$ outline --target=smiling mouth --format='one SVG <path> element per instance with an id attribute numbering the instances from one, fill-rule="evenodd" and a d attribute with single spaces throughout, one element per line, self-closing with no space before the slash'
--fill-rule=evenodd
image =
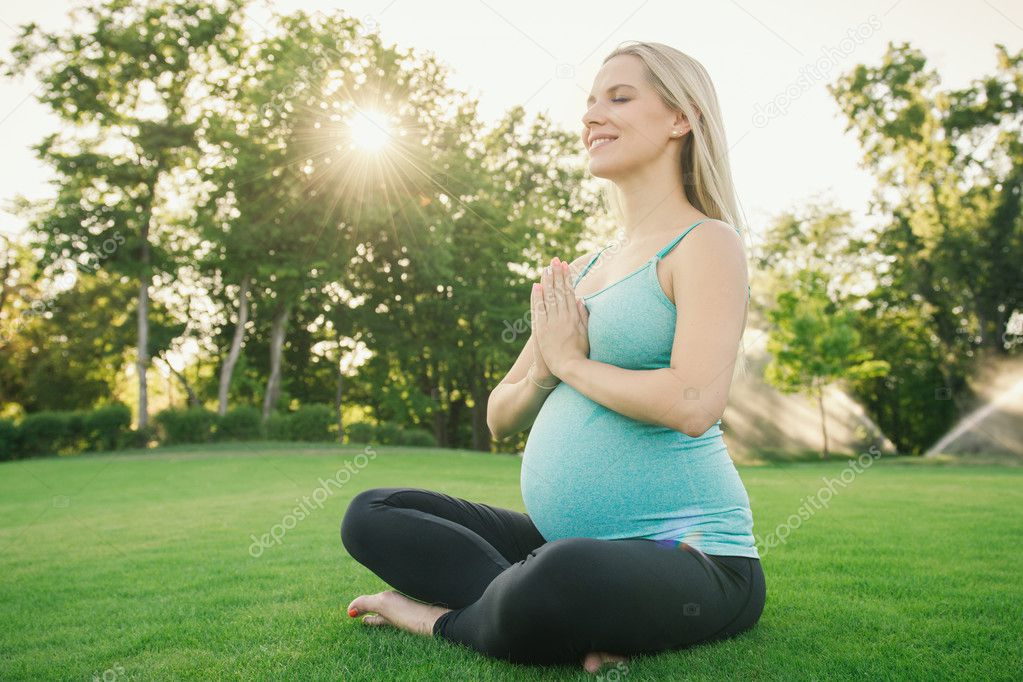
<path id="1" fill-rule="evenodd" d="M 603 138 L 593 143 L 590 147 L 590 152 L 596 151 L 596 150 L 607 146 L 611 144 L 617 140 L 617 138 Z"/>

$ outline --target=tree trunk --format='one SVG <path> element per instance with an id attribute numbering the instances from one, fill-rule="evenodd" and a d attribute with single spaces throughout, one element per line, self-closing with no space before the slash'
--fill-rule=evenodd
<path id="1" fill-rule="evenodd" d="M 343 382 L 344 378 L 341 367 L 341 354 L 344 352 L 339 340 L 338 346 L 339 354 L 337 368 L 338 372 L 337 377 L 337 384 L 335 400 L 335 406 L 337 418 L 338 434 L 338 443 L 343 445 L 344 439 L 343 421 L 342 410 Z"/>
<path id="2" fill-rule="evenodd" d="M 474 404 L 472 414 L 473 435 L 472 440 L 472 449 L 479 451 L 488 452 L 491 450 L 491 435 L 487 421 L 487 406 L 489 395 L 484 388 L 476 393 L 473 397 Z"/>
<path id="3" fill-rule="evenodd" d="M 138 309 L 137 314 L 137 359 L 136 370 L 138 374 L 139 396 L 138 419 L 138 428 L 142 429 L 148 426 L 147 371 L 149 362 L 148 351 L 149 330 L 148 325 L 150 270 L 150 250 L 148 241 L 149 227 L 149 216 L 142 224 L 141 237 L 141 249 L 140 258 L 143 268 L 140 276 Z"/>
<path id="4" fill-rule="evenodd" d="M 166 358 L 161 358 L 172 374 L 179 382 L 185 390 L 189 407 L 200 407 L 201 403 L 197 395 L 184 375 L 176 370 Z"/>
<path id="5" fill-rule="evenodd" d="M 275 313 L 272 324 L 270 354 L 270 363 L 271 369 L 264 398 L 262 419 L 266 420 L 275 406 L 279 398 L 281 381 L 281 363 L 283 346 L 288 318 L 290 314 L 290 305 L 282 302 Z"/>
<path id="6" fill-rule="evenodd" d="M 237 323 L 228 355 L 222 367 L 220 376 L 218 394 L 218 414 L 223 416 L 227 410 L 229 388 L 232 380 L 233 372 L 239 358 L 245 335 L 245 326 L 248 320 L 248 302 L 249 276 L 247 273 L 242 279 L 239 291 L 239 302 Z"/>
<path id="7" fill-rule="evenodd" d="M 464 446 L 459 437 L 459 427 L 461 424 L 461 419 L 465 406 L 465 398 L 461 397 L 456 400 L 449 400 L 449 408 L 447 416 L 446 431 L 446 437 L 447 447 L 455 448 Z"/>
<path id="8" fill-rule="evenodd" d="M 823 448 L 822 459 L 827 460 L 829 459 L 828 439 L 826 425 L 826 417 L 823 400 L 823 388 L 818 385 L 817 396 L 822 424 L 823 442 L 824 447 Z"/>

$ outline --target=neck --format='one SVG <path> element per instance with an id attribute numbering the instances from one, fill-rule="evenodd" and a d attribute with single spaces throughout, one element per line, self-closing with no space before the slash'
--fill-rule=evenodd
<path id="1" fill-rule="evenodd" d="M 640 239 L 646 234 L 659 234 L 666 231 L 673 232 L 701 218 L 703 214 L 694 207 L 686 197 L 683 185 L 680 160 L 673 155 L 661 163 L 655 164 L 625 178 L 614 180 L 622 193 L 624 218 L 623 230 L 628 240 Z"/>

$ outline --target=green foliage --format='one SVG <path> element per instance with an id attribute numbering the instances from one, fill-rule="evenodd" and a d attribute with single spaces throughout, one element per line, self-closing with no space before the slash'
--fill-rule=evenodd
<path id="1" fill-rule="evenodd" d="M 291 439 L 299 441 L 330 441 L 334 436 L 329 429 L 337 417 L 332 406 L 320 404 L 303 405 L 290 415 L 291 423 Z"/>
<path id="2" fill-rule="evenodd" d="M 400 425 L 390 422 L 383 422 L 377 425 L 374 442 L 382 444 L 402 444 L 403 429 Z"/>
<path id="3" fill-rule="evenodd" d="M 194 407 L 185 409 L 171 408 L 163 410 L 155 415 L 154 420 L 159 426 L 162 432 L 161 443 L 166 444 L 199 443 L 210 442 L 213 438 L 215 426 L 219 420 L 216 413 L 201 407 Z"/>
<path id="4" fill-rule="evenodd" d="M 42 411 L 27 415 L 19 425 L 21 450 L 25 456 L 33 456 L 53 454 L 57 453 L 68 432 L 69 420 L 67 412 L 55 411 Z"/>
<path id="5" fill-rule="evenodd" d="M 777 307 L 767 313 L 773 325 L 767 345 L 773 359 L 765 373 L 766 379 L 782 391 L 789 393 L 802 390 L 815 394 L 825 384 L 840 378 L 859 379 L 882 375 L 889 368 L 886 362 L 872 360 L 872 353 L 861 346 L 854 322 L 855 314 L 850 310 L 842 309 L 828 298 L 822 274 L 811 271 L 803 271 L 797 275 L 796 289 L 779 294 Z"/>
<path id="6" fill-rule="evenodd" d="M 1023 127 L 1023 50 L 1011 55 L 1002 44 L 996 45 L 996 70 L 960 89 L 942 90 L 940 77 L 920 51 L 907 44 L 891 45 L 877 65 L 860 65 L 828 87 L 863 147 L 863 164 L 877 175 L 874 212 L 884 216 L 875 248 L 885 256 L 888 293 L 877 302 L 919 308 L 924 305 L 929 324 L 951 359 L 980 346 L 1004 353 L 1004 335 L 1013 313 L 1023 307 L 1023 201 L 1023 144 L 1018 131 Z"/>
<path id="7" fill-rule="evenodd" d="M 887 362 L 873 359 L 872 351 L 861 346 L 859 333 L 855 330 L 855 313 L 829 300 L 824 274 L 810 269 L 798 272 L 791 289 L 778 295 L 777 307 L 767 312 L 772 325 L 766 347 L 772 358 L 765 371 L 765 380 L 785 393 L 802 392 L 818 400 L 823 418 L 823 387 L 839 379 L 860 380 L 884 375 L 890 367 Z M 827 431 L 822 419 L 824 434 L 824 457 L 828 454 Z"/>
<path id="8" fill-rule="evenodd" d="M 230 410 L 220 419 L 217 434 L 217 440 L 236 440 L 240 441 L 255 440 L 261 438 L 261 414 L 257 408 L 250 406 L 240 406 Z"/>
<path id="9" fill-rule="evenodd" d="M 292 432 L 292 422 L 291 415 L 277 412 L 272 412 L 263 423 L 263 433 L 265 439 L 273 441 L 289 441 L 293 439 Z"/>
<path id="10" fill-rule="evenodd" d="M 127 433 L 124 441 L 125 447 L 138 448 L 147 448 L 154 442 L 158 441 L 160 436 L 160 430 L 156 424 L 149 424 L 144 427 L 132 430 Z"/>
<path id="11" fill-rule="evenodd" d="M 83 429 L 88 449 L 101 451 L 118 449 L 124 444 L 131 425 L 132 417 L 130 408 L 126 405 L 118 403 L 100 407 L 84 414 L 83 419 Z"/>
<path id="12" fill-rule="evenodd" d="M 0 418 L 0 461 L 15 459 L 22 449 L 20 431 L 16 423 L 12 420 Z"/>
<path id="13" fill-rule="evenodd" d="M 412 428 L 404 431 L 401 438 L 402 444 L 410 446 L 427 447 L 432 447 L 437 445 L 436 439 L 432 433 L 419 428 Z"/>
<path id="14" fill-rule="evenodd" d="M 889 372 L 881 376 L 851 382 L 854 396 L 862 402 L 873 420 L 900 452 L 919 454 L 943 435 L 956 418 L 956 400 L 967 394 L 967 386 L 961 374 L 950 370 L 949 360 L 934 341 L 934 334 L 927 322 L 925 312 L 919 309 L 904 309 L 893 308 L 860 317 L 859 323 L 864 345 L 890 364 Z"/>
<path id="15" fill-rule="evenodd" d="M 345 426 L 345 433 L 350 443 L 369 443 L 373 441 L 375 432 L 375 426 L 367 422 L 355 422 Z"/>

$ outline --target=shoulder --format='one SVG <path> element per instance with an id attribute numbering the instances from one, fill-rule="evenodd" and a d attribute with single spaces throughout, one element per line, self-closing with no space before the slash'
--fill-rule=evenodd
<path id="1" fill-rule="evenodd" d="M 667 256 L 669 257 L 677 252 L 679 256 L 675 260 L 703 260 L 717 256 L 727 256 L 731 254 L 743 255 L 743 241 L 737 230 L 727 223 L 714 219 L 710 219 L 703 222 L 691 229 L 672 251 Z"/>
<path id="2" fill-rule="evenodd" d="M 683 287 L 690 289 L 700 282 L 736 278 L 742 281 L 744 287 L 747 275 L 745 251 L 742 238 L 732 226 L 720 220 L 710 219 L 693 228 L 665 258 L 665 262 L 675 288 Z"/>

